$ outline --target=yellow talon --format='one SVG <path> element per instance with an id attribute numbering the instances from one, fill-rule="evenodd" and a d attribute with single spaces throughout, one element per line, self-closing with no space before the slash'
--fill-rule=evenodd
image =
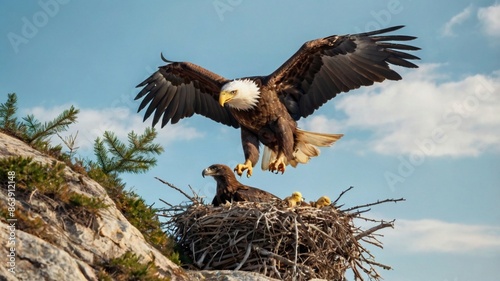
<path id="1" fill-rule="evenodd" d="M 270 164 L 268 170 L 272 172 L 278 174 L 280 171 L 282 175 L 285 171 L 286 165 L 282 157 L 280 157 Z"/>
<path id="2" fill-rule="evenodd" d="M 240 177 L 246 169 L 247 171 L 247 177 L 249 178 L 252 174 L 253 170 L 253 166 L 251 161 L 250 160 L 246 160 L 244 164 L 237 164 L 236 168 L 234 170 Z"/>

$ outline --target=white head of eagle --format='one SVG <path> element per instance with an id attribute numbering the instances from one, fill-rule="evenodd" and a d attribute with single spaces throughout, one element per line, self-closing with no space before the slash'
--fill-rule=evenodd
<path id="1" fill-rule="evenodd" d="M 260 95 L 260 90 L 256 83 L 249 79 L 244 79 L 242 80 L 238 79 L 229 82 L 222 86 L 219 98 L 219 103 L 223 106 L 227 103 L 229 107 L 231 107 L 240 110 L 248 110 L 256 106 Z"/>

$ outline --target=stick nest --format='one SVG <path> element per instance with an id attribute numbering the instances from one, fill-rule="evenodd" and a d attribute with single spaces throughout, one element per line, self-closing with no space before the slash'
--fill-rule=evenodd
<path id="1" fill-rule="evenodd" d="M 319 209 L 308 206 L 290 208 L 279 202 L 270 203 L 236 202 L 217 207 L 203 204 L 199 197 L 190 197 L 181 191 L 185 195 L 192 200 L 188 204 L 174 206 L 162 200 L 171 207 L 162 209 L 164 216 L 169 218 L 165 228 L 173 234 L 182 250 L 192 261 L 191 265 L 198 269 L 241 270 L 261 273 L 269 277 L 285 280 L 308 280 L 312 278 L 322 278 L 330 280 L 343 280 L 347 270 L 351 268 L 356 280 L 363 280 L 363 275 L 376 280 L 381 279 L 374 267 L 389 269 L 391 267 L 375 262 L 373 257 L 360 242 L 365 242 L 382 248 L 382 244 L 376 238 L 375 231 L 387 227 L 393 227 L 393 222 L 378 221 L 361 217 L 361 214 L 368 211 L 367 207 L 386 202 L 397 202 L 405 199 L 389 199 L 342 210 L 334 205 L 338 199 L 331 205 Z M 352 221 L 356 218 L 361 218 L 377 224 L 366 230 L 356 227 Z"/>

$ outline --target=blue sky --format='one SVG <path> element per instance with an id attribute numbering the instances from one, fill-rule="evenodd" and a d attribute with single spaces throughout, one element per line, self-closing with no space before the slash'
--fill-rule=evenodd
<path id="1" fill-rule="evenodd" d="M 269 74 L 295 52 L 305 41 L 334 34 L 352 33 L 403 24 L 407 26 L 398 33 L 419 36 L 413 43 L 423 49 L 416 54 L 421 57 L 419 70 L 398 69 L 404 78 L 400 82 L 387 82 L 338 96 L 299 124 L 302 128 L 314 131 L 346 134 L 344 138 L 306 165 L 288 169 L 283 176 L 255 170 L 253 178 L 240 180 L 246 184 L 262 188 L 284 197 L 299 189 L 310 200 L 326 194 L 333 198 L 350 186 L 356 187 L 343 197 L 342 204 L 352 206 L 387 198 L 407 198 L 406 202 L 374 207 L 370 214 L 373 218 L 396 219 L 396 228 L 383 231 L 384 250 L 372 249 L 378 261 L 393 266 L 391 271 L 379 270 L 385 280 L 430 280 L 439 281 L 498 280 L 500 259 L 500 78 L 500 4 L 494 1 L 455 1 L 451 2 L 390 0 L 382 1 L 275 1 L 223 0 L 190 2 L 170 1 L 93 1 L 42 0 L 38 1 L 1 1 L 0 24 L 0 89 L 5 101 L 7 93 L 17 92 L 21 116 L 32 113 L 41 120 L 48 120 L 73 105 L 80 109 L 79 122 L 69 129 L 70 133 L 78 132 L 79 156 L 92 157 L 92 141 L 106 130 L 114 130 L 124 141 L 130 129 L 141 133 L 151 122 L 142 123 L 142 113 L 136 113 L 139 103 L 133 100 L 138 91 L 134 87 L 161 65 L 160 52 L 172 60 L 194 62 L 228 78 Z M 215 162 L 232 166 L 243 161 L 239 131 L 197 116 L 159 130 L 158 140 L 165 148 L 157 167 L 145 174 L 123 176 L 129 186 L 153 204 L 160 198 L 178 204 L 185 199 L 153 178 L 157 176 L 186 190 L 191 187 L 211 199 L 216 183 L 210 178 L 201 178 L 201 170 Z"/>

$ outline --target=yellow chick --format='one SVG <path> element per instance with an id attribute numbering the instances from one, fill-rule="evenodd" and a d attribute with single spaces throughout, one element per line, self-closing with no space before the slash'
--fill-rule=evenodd
<path id="1" fill-rule="evenodd" d="M 291 196 L 285 198 L 284 200 L 288 206 L 289 207 L 294 207 L 301 204 L 304 200 L 301 193 L 297 191 L 294 191 Z"/>
<path id="2" fill-rule="evenodd" d="M 327 196 L 321 196 L 314 204 L 314 206 L 317 208 L 321 208 L 327 206 L 329 206 L 331 203 L 331 201 L 329 197 Z"/>

